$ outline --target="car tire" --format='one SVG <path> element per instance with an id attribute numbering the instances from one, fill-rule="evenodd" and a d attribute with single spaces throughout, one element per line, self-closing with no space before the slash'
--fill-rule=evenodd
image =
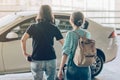
<path id="1" fill-rule="evenodd" d="M 96 62 L 90 66 L 91 70 L 91 76 L 94 77 L 98 75 L 102 70 L 103 66 L 103 62 L 104 64 L 102 56 L 98 55 L 97 54 L 96 61 Z"/>

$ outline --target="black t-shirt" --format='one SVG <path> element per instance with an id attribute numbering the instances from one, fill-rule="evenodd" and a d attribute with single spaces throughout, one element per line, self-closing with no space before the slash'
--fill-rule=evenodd
<path id="1" fill-rule="evenodd" d="M 34 24 L 29 27 L 26 32 L 27 33 L 31 36 L 33 41 L 32 42 L 33 51 L 32 54 L 32 59 L 35 60 L 47 60 L 56 59 L 56 55 L 53 47 L 54 43 L 54 36 L 56 39 L 57 40 L 63 39 L 63 37 L 60 31 L 54 24 L 47 22 L 40 22 L 35 24 Z"/>

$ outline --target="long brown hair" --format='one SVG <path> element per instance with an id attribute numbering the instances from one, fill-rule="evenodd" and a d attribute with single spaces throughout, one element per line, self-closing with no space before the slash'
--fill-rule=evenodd
<path id="1" fill-rule="evenodd" d="M 38 22 L 42 21 L 46 21 L 54 23 L 54 16 L 53 16 L 51 7 L 48 5 L 41 5 L 39 12 L 36 18 L 37 23 Z"/>

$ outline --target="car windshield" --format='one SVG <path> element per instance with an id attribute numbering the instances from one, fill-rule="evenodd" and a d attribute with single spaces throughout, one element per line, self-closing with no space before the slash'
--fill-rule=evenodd
<path id="1" fill-rule="evenodd" d="M 1 18 L 0 19 L 0 28 L 1 28 L 15 20 L 18 16 L 14 14 L 10 14 L 10 15 L 5 16 Z"/>

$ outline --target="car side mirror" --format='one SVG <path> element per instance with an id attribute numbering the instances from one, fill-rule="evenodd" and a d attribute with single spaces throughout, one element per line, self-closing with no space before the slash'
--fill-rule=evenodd
<path id="1" fill-rule="evenodd" d="M 14 32 L 9 32 L 6 36 L 7 39 L 11 39 L 18 38 L 18 34 Z"/>
<path id="2" fill-rule="evenodd" d="M 88 29 L 89 23 L 86 19 L 85 21 L 83 29 L 84 27 L 84 29 Z"/>

